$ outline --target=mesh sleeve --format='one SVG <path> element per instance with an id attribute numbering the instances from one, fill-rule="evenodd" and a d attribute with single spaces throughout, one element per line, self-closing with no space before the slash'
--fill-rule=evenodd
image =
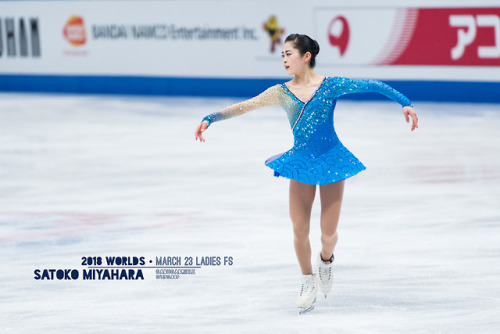
<path id="1" fill-rule="evenodd" d="M 233 117 L 237 116 L 242 115 L 252 110 L 263 107 L 267 106 L 276 105 L 280 104 L 279 97 L 279 91 L 278 89 L 279 85 L 275 85 L 267 89 L 259 95 L 248 100 L 231 105 L 224 108 L 221 111 L 215 112 L 206 116 L 202 119 L 202 122 L 206 120 L 209 124 L 207 125 L 209 126 L 214 122 L 224 120 Z"/>

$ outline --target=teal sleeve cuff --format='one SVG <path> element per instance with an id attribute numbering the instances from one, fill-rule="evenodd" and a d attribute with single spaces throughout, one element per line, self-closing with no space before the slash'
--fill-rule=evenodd
<path id="1" fill-rule="evenodd" d="M 202 120 L 201 122 L 206 121 L 208 121 L 207 129 L 211 124 L 211 119 L 210 115 L 207 116 L 205 116 Z"/>

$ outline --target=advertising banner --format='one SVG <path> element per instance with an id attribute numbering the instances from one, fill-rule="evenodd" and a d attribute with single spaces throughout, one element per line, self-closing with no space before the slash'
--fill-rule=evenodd
<path id="1" fill-rule="evenodd" d="M 292 12 L 282 15 L 274 14 L 282 12 L 276 6 L 268 5 L 264 8 L 251 3 L 213 2 L 164 2 L 153 1 L 149 2 L 35 2 L 22 6 L 15 4 L 0 4 L 4 9 L 0 18 L 1 40 L 0 73 L 88 74 L 211 77 L 223 76 L 236 77 L 274 77 L 284 74 L 280 63 L 282 41 L 289 31 L 282 26 L 291 26 L 292 21 L 300 21 L 298 16 Z M 308 30 L 298 25 L 293 25 L 299 31 Z M 223 6 L 226 11 L 218 10 Z"/>
<path id="2" fill-rule="evenodd" d="M 28 90 L 171 94 L 176 95 L 210 95 L 242 96 L 256 93 L 271 84 L 287 78 L 281 62 L 281 51 L 284 40 L 290 33 L 305 33 L 320 42 L 320 52 L 316 60 L 318 72 L 330 76 L 341 76 L 407 83 L 406 89 L 412 89 L 424 99 L 433 99 L 436 86 L 451 94 L 449 98 L 461 97 L 463 92 L 488 92 L 488 98 L 500 82 L 500 7 L 488 6 L 455 8 L 402 6 L 397 3 L 369 7 L 362 3 L 351 5 L 341 2 L 331 6 L 320 1 L 309 1 L 307 5 L 297 2 L 218 1 L 96 1 L 0 2 L 0 90 Z"/>
<path id="3" fill-rule="evenodd" d="M 326 45 L 327 57 L 322 58 L 324 63 L 350 65 L 426 65 L 449 66 L 500 66 L 500 7 L 496 8 L 407 8 L 361 9 L 319 9 L 315 11 L 317 30 L 317 34 L 321 39 L 322 45 Z"/>

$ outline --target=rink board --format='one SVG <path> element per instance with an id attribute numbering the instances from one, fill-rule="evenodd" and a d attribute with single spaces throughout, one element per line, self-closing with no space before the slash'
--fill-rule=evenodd
<path id="1" fill-rule="evenodd" d="M 266 2 L 216 1 L 0 1 L 0 89 L 4 91 L 21 91 L 214 96 L 250 96 L 267 88 L 264 83 L 278 83 L 288 79 L 281 64 L 281 49 L 286 35 L 297 32 L 308 34 L 319 42 L 321 50 L 317 58 L 317 72 L 329 76 L 379 79 L 405 88 L 405 93 L 413 99 L 436 101 L 475 101 L 498 102 L 499 98 L 490 92 L 498 89 L 500 74 L 500 8 L 491 1 L 462 1 L 451 7 L 445 2 L 405 3 L 404 8 L 398 1 L 386 1 L 376 5 L 363 1 L 353 4 L 346 1 L 325 4 L 321 1 L 311 1 L 304 5 L 300 2 L 280 1 Z"/>

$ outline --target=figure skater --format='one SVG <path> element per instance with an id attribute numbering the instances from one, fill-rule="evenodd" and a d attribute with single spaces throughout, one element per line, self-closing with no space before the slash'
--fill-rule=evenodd
<path id="1" fill-rule="evenodd" d="M 294 75 L 293 79 L 285 83 L 272 86 L 254 98 L 228 106 L 220 111 L 207 115 L 197 127 L 195 133 L 195 140 L 205 141 L 202 134 L 212 123 L 240 115 L 260 107 L 279 105 L 286 111 L 294 137 L 294 147 L 285 152 L 271 157 L 264 164 L 274 170 L 274 176 L 290 178 L 289 195 L 289 211 L 293 226 L 295 252 L 302 272 L 302 285 L 296 300 L 301 313 L 312 309 L 319 288 L 325 295 L 331 290 L 333 278 L 332 274 L 333 254 L 338 238 L 337 228 L 341 209 L 345 179 L 355 175 L 366 168 L 340 141 L 334 129 L 334 110 L 338 97 L 351 93 L 370 92 L 378 92 L 401 104 L 407 124 L 412 117 L 411 131 L 418 127 L 418 119 L 408 98 L 388 85 L 376 80 L 359 80 L 342 77 L 328 77 L 319 75 L 313 71 L 316 56 L 319 52 L 319 46 L 317 42 L 306 35 L 292 34 L 286 38 L 282 51 L 283 64 L 288 75 Z M 315 270 L 312 269 L 309 236 L 311 211 L 316 191 L 316 185 L 319 185 L 321 205 L 321 251 L 317 254 Z"/>

